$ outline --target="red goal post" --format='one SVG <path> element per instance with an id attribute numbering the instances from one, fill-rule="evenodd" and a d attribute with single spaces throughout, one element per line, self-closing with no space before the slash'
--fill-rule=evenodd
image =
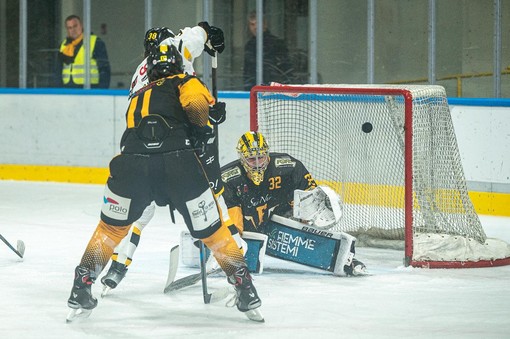
<path id="1" fill-rule="evenodd" d="M 380 247 L 403 248 L 405 266 L 440 268 L 489 267 L 510 264 L 510 245 L 499 239 L 487 238 L 469 197 L 444 87 L 425 85 L 274 85 L 253 87 L 250 96 L 250 129 L 262 132 L 268 140 L 271 151 L 288 153 L 302 161 L 319 183 L 332 187 L 343 199 L 343 217 L 333 229 L 357 236 L 357 244 Z"/>

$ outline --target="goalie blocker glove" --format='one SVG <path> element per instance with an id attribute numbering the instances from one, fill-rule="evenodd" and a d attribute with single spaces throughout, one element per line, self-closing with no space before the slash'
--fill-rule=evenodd
<path id="1" fill-rule="evenodd" d="M 206 31 L 208 37 L 206 44 L 204 46 L 204 50 L 210 55 L 214 57 L 216 51 L 221 54 L 225 48 L 224 37 L 223 31 L 219 28 L 214 26 L 210 26 L 209 23 L 204 21 L 197 24 L 201 27 Z M 207 43 L 209 41 L 210 47 Z"/>
<path id="2" fill-rule="evenodd" d="M 224 102 L 216 102 L 214 106 L 210 106 L 209 111 L 209 122 L 213 125 L 218 125 L 222 123 L 226 120 L 226 103 Z"/>

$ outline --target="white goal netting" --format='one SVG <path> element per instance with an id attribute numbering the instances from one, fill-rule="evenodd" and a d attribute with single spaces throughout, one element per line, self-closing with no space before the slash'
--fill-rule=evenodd
<path id="1" fill-rule="evenodd" d="M 434 267 L 438 261 L 438 267 L 455 267 L 457 263 L 487 261 L 484 265 L 493 265 L 493 260 L 510 257 L 510 246 L 503 242 L 496 244 L 496 255 L 491 244 L 488 251 L 479 248 L 489 247 L 487 239 L 468 194 L 454 130 L 444 89 L 439 86 L 339 85 L 301 86 L 258 86 L 252 93 L 252 129 L 258 129 L 267 137 L 272 152 L 286 152 L 302 161 L 319 183 L 333 188 L 341 197 L 344 203 L 342 219 L 334 229 L 352 234 L 367 245 L 405 247 L 407 264 Z M 473 242 L 475 249 L 464 247 Z M 463 239 L 462 245 L 452 239 Z"/>

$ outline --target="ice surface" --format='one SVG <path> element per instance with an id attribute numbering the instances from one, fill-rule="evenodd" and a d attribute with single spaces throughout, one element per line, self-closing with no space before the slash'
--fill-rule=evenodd
<path id="1" fill-rule="evenodd" d="M 0 338 L 236 338 L 434 338 L 510 338 L 510 266 L 490 268 L 437 270 L 404 268 L 402 264 L 403 252 L 358 247 L 357 255 L 374 275 L 361 278 L 346 278 L 334 277 L 327 273 L 271 258 L 266 258 L 265 273 L 253 277 L 263 303 L 262 309 L 266 322 L 262 324 L 249 321 L 234 308 L 225 307 L 225 301 L 204 305 L 200 283 L 170 295 L 163 294 L 170 248 L 179 243 L 179 233 L 186 228 L 179 217 L 176 225 L 171 224 L 168 209 L 159 207 L 153 220 L 144 231 L 132 264 L 124 281 L 105 298 L 99 300 L 99 304 L 90 317 L 78 323 L 66 324 L 67 302 L 73 280 L 73 272 L 98 221 L 103 190 L 103 185 L 88 185 L 0 181 L 0 233 L 15 246 L 17 238 L 23 240 L 27 246 L 23 262 L 7 247 L 0 242 Z M 510 218 L 481 216 L 487 235 L 510 241 Z M 225 278 L 217 276 L 209 278 L 209 286 L 212 291 L 227 286 Z M 198 272 L 193 269 L 181 267 L 176 278 Z M 93 287 L 94 294 L 99 297 L 102 285 L 98 282 Z"/>

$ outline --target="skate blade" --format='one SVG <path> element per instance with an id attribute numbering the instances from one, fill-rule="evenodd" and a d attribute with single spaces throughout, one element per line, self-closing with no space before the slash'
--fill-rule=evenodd
<path id="1" fill-rule="evenodd" d="M 256 322 L 261 322 L 261 323 L 265 322 L 264 318 L 262 314 L 258 308 L 256 309 L 250 310 L 243 313 L 247 316 L 248 320 L 249 319 Z"/>
<path id="2" fill-rule="evenodd" d="M 103 289 L 101 293 L 101 298 L 103 298 L 110 292 L 112 288 L 111 288 L 108 286 L 104 285 Z"/>
<path id="3" fill-rule="evenodd" d="M 78 308 L 80 309 L 70 309 L 70 310 L 66 318 L 66 323 L 70 323 L 78 319 L 88 318 L 90 315 L 92 311 L 93 310 L 89 310 Z"/>

